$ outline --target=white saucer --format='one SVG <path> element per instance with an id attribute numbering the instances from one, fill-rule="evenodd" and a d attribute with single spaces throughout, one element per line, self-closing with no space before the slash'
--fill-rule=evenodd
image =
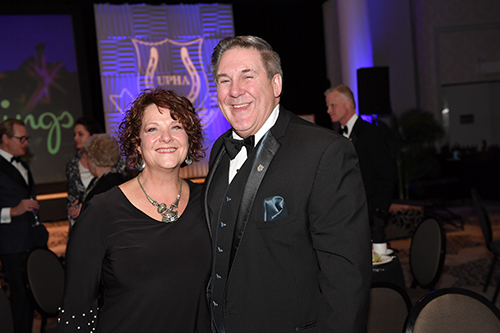
<path id="1" fill-rule="evenodd" d="M 387 255 L 385 256 L 392 254 L 394 252 L 393 249 L 386 249 L 386 252 L 384 253 L 379 253 L 380 256 Z"/>
<path id="2" fill-rule="evenodd" d="M 380 256 L 380 257 L 382 261 L 380 262 L 372 262 L 372 265 L 377 266 L 375 265 L 380 265 L 388 263 L 392 261 L 393 259 L 394 258 L 387 256 L 384 255 Z"/>

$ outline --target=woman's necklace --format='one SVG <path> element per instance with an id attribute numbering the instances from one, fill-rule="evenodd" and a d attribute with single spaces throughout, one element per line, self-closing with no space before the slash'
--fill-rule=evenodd
<path id="1" fill-rule="evenodd" d="M 146 192 L 143 187 L 139 179 L 140 173 L 137 177 L 138 182 L 142 190 L 150 203 L 157 208 L 158 213 L 162 215 L 162 222 L 168 223 L 178 221 L 179 217 L 177 210 L 173 210 L 178 208 L 179 201 L 181 196 L 182 186 L 182 179 L 178 176 L 180 183 L 180 189 L 175 201 L 168 209 L 165 203 L 159 203 L 151 199 Z"/>

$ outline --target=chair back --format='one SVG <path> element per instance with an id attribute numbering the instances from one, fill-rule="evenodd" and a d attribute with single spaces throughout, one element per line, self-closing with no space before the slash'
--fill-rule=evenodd
<path id="1" fill-rule="evenodd" d="M 485 241 L 487 247 L 490 248 L 490 244 L 491 244 L 493 240 L 491 222 L 488 214 L 482 202 L 479 194 L 477 190 L 473 189 L 472 188 L 471 193 L 475 210 L 478 217 L 481 228 Z"/>
<path id="2" fill-rule="evenodd" d="M 49 317 L 55 317 L 58 313 L 58 309 L 62 304 L 64 288 L 64 283 L 65 275 L 64 268 L 58 257 L 51 251 L 47 249 L 40 248 L 32 251 L 28 256 L 26 269 L 28 285 L 30 289 L 38 311 L 43 315 Z"/>
<path id="3" fill-rule="evenodd" d="M 443 288 L 430 293 L 423 297 L 411 310 L 405 324 L 404 333 L 457 333 L 476 332 L 487 333 L 500 332 L 500 310 L 491 302 L 481 295 L 467 289 L 457 288 Z"/>
<path id="4" fill-rule="evenodd" d="M 436 217 L 427 217 L 418 225 L 412 238 L 409 260 L 411 273 L 413 277 L 413 286 L 417 285 L 434 291 L 435 286 L 441 275 L 444 263 L 446 248 L 446 237 L 441 223 Z"/>
<path id="5" fill-rule="evenodd" d="M 13 319 L 11 309 L 10 303 L 3 289 L 0 288 L 0 332 L 7 333 L 13 333 L 14 331 Z"/>
<path id="6" fill-rule="evenodd" d="M 405 290 L 396 284 L 388 282 L 373 282 L 371 288 L 367 327 L 366 333 L 401 333 L 404 327 L 405 321 L 411 307 L 411 301 Z"/>

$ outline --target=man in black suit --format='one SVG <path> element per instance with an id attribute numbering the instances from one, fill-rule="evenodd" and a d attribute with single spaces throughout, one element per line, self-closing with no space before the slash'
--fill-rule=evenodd
<path id="1" fill-rule="evenodd" d="M 382 129 L 361 119 L 355 112 L 356 107 L 352 91 L 345 85 L 338 85 L 325 91 L 327 111 L 331 118 L 332 122 L 340 122 L 343 135 L 351 140 L 359 157 L 359 163 L 366 193 L 373 243 L 386 243 L 385 228 L 385 218 L 392 201 L 396 177 L 396 163 L 391 148 L 389 139 Z"/>
<path id="2" fill-rule="evenodd" d="M 348 332 L 365 332 L 371 274 L 371 259 L 368 219 L 365 195 L 355 150 L 348 140 L 334 132 L 305 121 L 283 108 L 279 103 L 282 90 L 282 72 L 279 56 L 266 41 L 254 36 L 239 36 L 222 39 L 212 53 L 212 71 L 216 82 L 219 107 L 232 127 L 215 142 L 210 155 L 210 169 L 205 182 L 205 207 L 214 246 L 213 272 L 209 290 L 209 300 L 212 313 L 213 332 L 221 333 Z"/>
<path id="3" fill-rule="evenodd" d="M 32 211 L 39 209 L 38 201 L 30 199 L 35 197 L 35 188 L 32 176 L 27 163 L 18 159 L 25 154 L 30 141 L 23 121 L 15 119 L 8 119 L 0 123 L 0 208 L 1 212 L 0 235 L 0 259 L 9 281 L 11 288 L 12 311 L 14 320 L 15 332 L 32 332 L 33 309 L 30 303 L 24 275 L 26 260 L 29 251 L 35 247 L 35 242 L 31 233 L 32 225 L 36 222 Z"/>

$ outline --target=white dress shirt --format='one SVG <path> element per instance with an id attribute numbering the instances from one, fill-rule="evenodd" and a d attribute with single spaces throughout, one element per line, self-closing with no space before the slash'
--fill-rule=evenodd
<path id="1" fill-rule="evenodd" d="M 269 129 L 273 127 L 277 120 L 279 115 L 279 103 L 274 109 L 266 121 L 263 125 L 258 131 L 255 135 L 254 148 L 257 144 L 268 131 Z M 229 183 L 230 183 L 238 171 L 247 159 L 248 155 L 247 150 L 242 148 L 235 158 L 230 162 L 229 175 Z M 233 131 L 232 136 L 234 139 L 243 140 L 243 139 Z"/>
<path id="2" fill-rule="evenodd" d="M 349 120 L 345 126 L 347 126 L 347 133 L 343 133 L 344 136 L 348 138 L 349 138 L 353 128 L 355 124 L 355 123 L 359 117 L 357 114 L 354 114 Z M 344 127 L 343 125 L 342 128 Z"/>
<path id="3" fill-rule="evenodd" d="M 11 208 L 7 207 L 3 207 L 1 211 L 1 216 L 0 223 L 10 223 L 11 221 L 11 217 L 10 212 Z M 27 185 L 28 183 L 28 171 L 20 162 L 14 161 L 10 163 L 18 169 L 21 174 L 26 182 Z M 10 162 L 13 155 L 1 149 L 0 150 L 0 155 L 4 158 L 9 162 Z"/>

